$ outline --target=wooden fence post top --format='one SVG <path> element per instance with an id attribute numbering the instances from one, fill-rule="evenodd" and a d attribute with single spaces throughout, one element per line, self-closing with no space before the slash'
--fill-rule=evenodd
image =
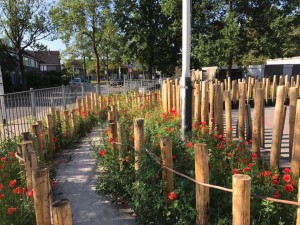
<path id="1" fill-rule="evenodd" d="M 33 172 L 35 178 L 44 177 L 46 174 L 47 176 L 48 170 L 48 168 L 46 167 L 37 167 Z"/>
<path id="2" fill-rule="evenodd" d="M 144 118 L 136 118 L 135 117 L 134 122 L 137 126 L 142 126 L 144 122 Z"/>
<path id="3" fill-rule="evenodd" d="M 161 143 L 163 146 L 167 145 L 168 142 L 172 142 L 171 138 L 166 136 L 165 137 L 161 137 L 160 139 Z"/>
<path id="4" fill-rule="evenodd" d="M 200 148 L 208 146 L 206 145 L 208 144 L 200 143 L 195 143 L 194 145 L 194 149 L 198 148 L 196 149 Z"/>
<path id="5" fill-rule="evenodd" d="M 240 180 L 251 181 L 251 177 L 249 175 L 241 174 L 234 174 L 233 176 L 233 180 Z"/>
<path id="6" fill-rule="evenodd" d="M 58 200 L 53 203 L 52 204 L 53 209 L 54 208 L 58 208 L 63 207 L 69 205 L 70 205 L 70 201 L 67 199 L 62 199 Z"/>

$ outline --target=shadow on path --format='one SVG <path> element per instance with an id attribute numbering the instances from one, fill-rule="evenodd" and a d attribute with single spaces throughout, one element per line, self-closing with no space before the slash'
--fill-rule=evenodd
<path id="1" fill-rule="evenodd" d="M 96 127 L 89 135 L 89 136 L 81 140 L 79 144 L 73 149 L 68 152 L 65 152 L 57 161 L 56 172 L 57 170 L 57 183 L 54 189 L 55 200 L 62 199 L 69 199 L 71 203 L 73 218 L 73 225 L 133 225 L 137 224 L 128 212 L 111 203 L 112 199 L 107 196 L 96 194 L 96 187 L 97 177 L 99 174 L 96 170 L 96 161 L 93 157 L 93 152 L 91 142 L 97 145 L 100 144 L 99 139 L 100 127 Z"/>

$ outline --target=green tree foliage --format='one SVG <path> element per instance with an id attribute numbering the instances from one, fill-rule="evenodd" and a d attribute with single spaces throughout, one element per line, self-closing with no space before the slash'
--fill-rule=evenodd
<path id="1" fill-rule="evenodd" d="M 22 79 L 23 90 L 27 90 L 27 82 L 24 64 L 23 61 L 23 56 L 24 50 L 28 47 L 33 45 L 40 40 L 46 38 L 51 34 L 52 30 L 51 23 L 49 22 L 47 14 L 48 4 L 46 1 L 34 0 L 14 1 L 16 0 L 0 0 L 0 32 L 2 32 L 5 37 L 9 39 L 12 44 L 12 48 L 15 53 L 18 56 L 14 58 L 20 66 L 20 70 Z"/>
<path id="2" fill-rule="evenodd" d="M 131 61 L 135 59 L 147 69 L 149 74 L 153 73 L 154 69 L 161 70 L 165 73 L 174 74 L 174 68 L 178 63 L 178 61 L 181 43 L 178 37 L 181 33 L 176 32 L 177 26 L 172 26 L 176 22 L 172 16 L 164 14 L 162 8 L 162 1 L 158 0 L 143 0 L 131 1 L 115 0 L 114 3 L 115 19 L 122 33 L 124 33 L 127 41 L 127 50 Z"/>
<path id="3" fill-rule="evenodd" d="M 61 37 L 65 43 L 69 44 L 73 42 L 75 37 L 81 37 L 91 46 L 96 62 L 96 70 L 97 82 L 100 82 L 100 61 L 101 57 L 99 47 L 102 42 L 103 37 L 102 32 L 102 26 L 105 21 L 106 15 L 110 10 L 110 0 L 99 1 L 95 0 L 75 0 L 71 1 L 65 0 L 59 0 L 55 6 L 53 6 L 50 12 L 50 16 L 53 22 L 56 26 L 59 32 Z"/>

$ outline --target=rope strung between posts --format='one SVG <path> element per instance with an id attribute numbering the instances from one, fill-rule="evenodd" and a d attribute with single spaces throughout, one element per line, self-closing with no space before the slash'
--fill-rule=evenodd
<path id="1" fill-rule="evenodd" d="M 162 165 L 160 158 L 153 153 L 147 149 L 146 150 L 147 154 L 152 157 L 153 160 L 163 168 L 164 168 L 176 174 L 193 182 L 203 186 L 220 190 L 228 192 L 232 192 L 232 189 L 210 184 L 204 183 L 196 180 L 188 176 L 170 168 L 166 166 Z M 264 200 L 280 203 L 284 204 L 293 205 L 300 207 L 300 203 L 292 201 L 279 199 L 272 198 L 268 197 L 260 196 L 255 194 L 251 194 L 252 197 Z"/>

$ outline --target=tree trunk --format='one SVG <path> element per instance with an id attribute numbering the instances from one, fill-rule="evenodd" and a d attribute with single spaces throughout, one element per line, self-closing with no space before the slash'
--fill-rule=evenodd
<path id="1" fill-rule="evenodd" d="M 226 76 L 227 78 L 232 76 L 232 71 L 233 59 L 233 55 L 231 54 L 228 59 L 227 66 Z"/>
<path id="2" fill-rule="evenodd" d="M 154 54 L 153 50 L 154 46 L 153 40 L 151 37 L 150 40 L 148 42 L 149 47 L 148 48 L 148 57 L 147 61 L 148 71 L 148 79 L 151 79 L 152 77 L 153 64 L 154 58 Z"/>
<path id="3" fill-rule="evenodd" d="M 23 60 L 23 56 L 22 51 L 18 51 L 18 61 L 20 69 L 21 77 L 22 81 L 22 85 L 23 91 L 27 91 L 28 90 L 27 83 L 27 78 L 25 72 L 25 68 Z"/>
<path id="4" fill-rule="evenodd" d="M 86 63 L 86 57 L 84 53 L 83 55 L 83 59 L 84 73 L 85 77 L 87 77 Z"/>
<path id="5" fill-rule="evenodd" d="M 99 55 L 97 49 L 97 47 L 94 47 L 94 52 L 96 59 L 96 77 L 97 83 L 100 83 L 100 62 Z"/>

